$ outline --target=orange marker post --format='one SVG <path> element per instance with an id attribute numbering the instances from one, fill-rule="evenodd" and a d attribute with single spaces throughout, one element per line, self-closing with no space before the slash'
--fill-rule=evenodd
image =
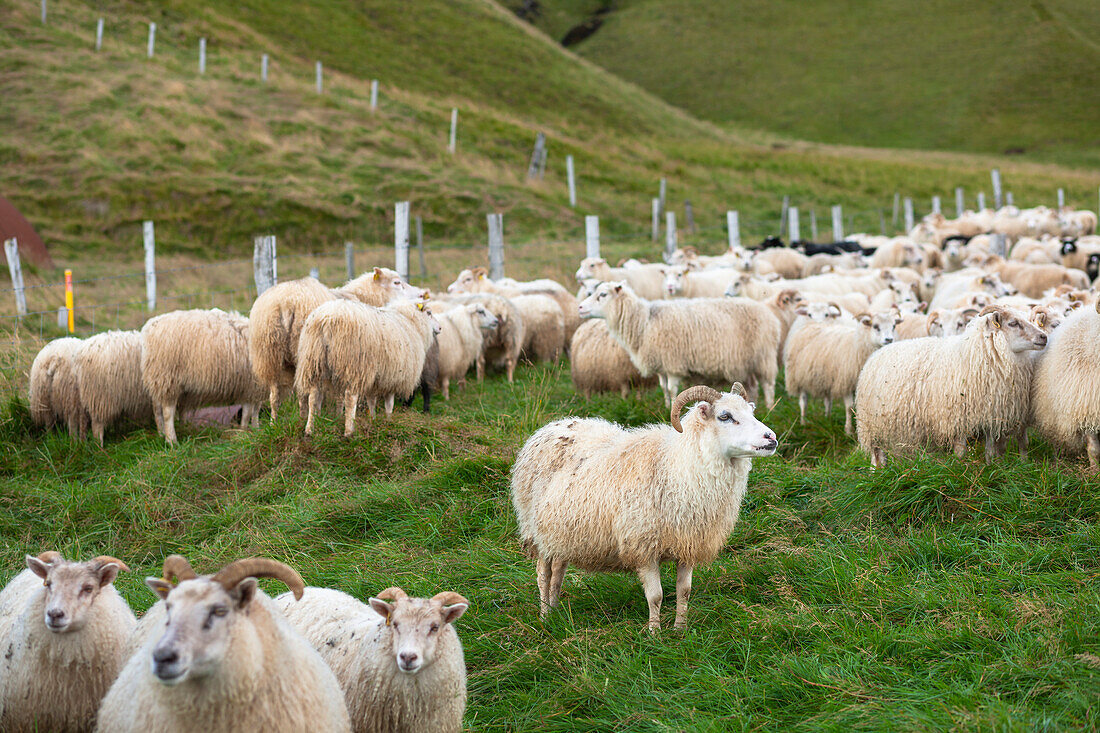
<path id="1" fill-rule="evenodd" d="M 65 272 L 65 303 L 67 312 L 68 324 L 68 332 L 74 334 L 75 330 L 73 304 L 72 271 L 67 269 Z"/>

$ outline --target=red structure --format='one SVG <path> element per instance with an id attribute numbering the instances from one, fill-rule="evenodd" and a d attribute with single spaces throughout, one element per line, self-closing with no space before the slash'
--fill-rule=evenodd
<path id="1" fill-rule="evenodd" d="M 28 261 L 37 266 L 51 268 L 55 266 L 43 242 L 27 219 L 23 217 L 13 204 L 5 198 L 0 195 L 0 242 L 16 237 L 21 259 Z M 0 255 L 6 261 L 2 251 Z"/>

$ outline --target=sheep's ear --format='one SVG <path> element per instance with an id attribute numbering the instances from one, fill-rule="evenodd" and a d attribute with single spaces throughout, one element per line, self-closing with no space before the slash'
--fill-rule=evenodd
<path id="1" fill-rule="evenodd" d="M 230 592 L 230 596 L 236 600 L 239 608 L 245 608 L 255 598 L 258 587 L 257 579 L 253 577 L 246 577 Z"/>
<path id="2" fill-rule="evenodd" d="M 829 313 L 836 317 L 840 317 L 842 314 L 842 310 L 838 304 L 834 303 L 829 303 Z"/>
<path id="3" fill-rule="evenodd" d="M 371 597 L 368 601 L 369 604 L 374 611 L 384 618 L 387 626 L 391 624 L 391 616 L 394 609 L 393 605 L 379 598 Z"/>
<path id="4" fill-rule="evenodd" d="M 121 569 L 118 563 L 109 562 L 103 565 L 96 570 L 99 580 L 100 587 L 104 587 L 114 582 L 118 575 Z"/>
<path id="5" fill-rule="evenodd" d="M 48 571 L 51 566 L 38 558 L 30 555 L 25 555 L 25 561 L 27 566 L 34 574 L 43 579 L 47 577 Z"/>
<path id="6" fill-rule="evenodd" d="M 712 408 L 710 404 L 706 402 L 700 402 L 697 406 L 697 412 L 700 418 L 704 420 L 709 419 L 712 415 Z"/>
<path id="7" fill-rule="evenodd" d="M 160 599 L 165 600 L 174 587 L 172 583 L 159 577 L 146 577 L 145 583 Z"/>
<path id="8" fill-rule="evenodd" d="M 870 327 L 872 323 L 872 318 L 870 314 L 862 313 L 857 316 L 857 321 L 862 325 L 866 327 Z"/>
<path id="9" fill-rule="evenodd" d="M 445 624 L 450 624 L 458 620 L 465 612 L 468 608 L 468 603 L 457 603 L 446 607 L 443 610 L 443 620 Z"/>
<path id="10" fill-rule="evenodd" d="M 383 274 L 381 268 L 375 267 L 373 271 L 373 278 L 375 281 L 379 281 Z"/>
<path id="11" fill-rule="evenodd" d="M 919 312 L 926 313 L 929 305 L 929 303 L 923 301 L 918 304 L 917 311 Z"/>
<path id="12" fill-rule="evenodd" d="M 1044 328 L 1046 323 L 1046 313 L 1041 312 L 1036 314 L 1034 322 L 1036 326 L 1040 328 Z"/>
<path id="13" fill-rule="evenodd" d="M 989 324 L 994 328 L 999 330 L 1002 326 L 1002 311 L 995 311 L 990 313 Z"/>

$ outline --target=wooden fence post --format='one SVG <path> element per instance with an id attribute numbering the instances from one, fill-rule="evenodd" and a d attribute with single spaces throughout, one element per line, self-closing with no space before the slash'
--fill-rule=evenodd
<path id="1" fill-rule="evenodd" d="M 24 284 L 18 247 L 17 239 L 13 238 L 5 241 L 4 248 L 16 302 L 17 315 L 24 317 L 27 313 Z"/>
<path id="2" fill-rule="evenodd" d="M 47 22 L 47 0 L 41 0 L 41 21 L 44 26 Z"/>
<path id="3" fill-rule="evenodd" d="M 156 308 L 156 299 L 157 283 L 155 263 L 155 234 L 153 221 L 148 220 L 143 222 L 143 240 L 147 307 L 149 312 L 154 312 Z"/>
<path id="4" fill-rule="evenodd" d="M 370 91 L 370 108 L 373 112 L 377 109 L 378 103 L 378 95 L 379 83 L 377 79 L 373 79 L 371 82 Z"/>
<path id="5" fill-rule="evenodd" d="M 659 214 L 663 214 L 666 210 L 667 194 L 667 179 L 663 176 L 659 182 L 659 202 L 660 206 L 659 210 Z"/>
<path id="6" fill-rule="evenodd" d="M 904 200 L 904 215 L 905 233 L 907 234 L 914 228 L 914 213 L 912 199 L 907 196 Z"/>
<path id="7" fill-rule="evenodd" d="M 965 209 L 965 202 L 964 189 L 961 187 L 956 187 L 955 192 L 955 197 L 956 217 L 961 217 Z"/>
<path id="8" fill-rule="evenodd" d="M 504 251 L 503 228 L 503 214 L 499 213 L 487 214 L 488 228 L 490 272 L 490 278 L 495 280 L 504 277 Z"/>
<path id="9" fill-rule="evenodd" d="M 993 235 L 990 249 L 991 253 L 1002 258 L 1006 257 L 1007 252 L 1006 241 L 1006 235 L 1003 233 L 995 233 Z"/>
<path id="10" fill-rule="evenodd" d="M 899 191 L 894 193 L 891 225 L 892 227 L 897 228 L 899 220 L 900 205 L 901 199 Z"/>
<path id="11" fill-rule="evenodd" d="M 1005 193 L 1005 201 L 1007 206 L 1014 206 L 1013 194 L 1010 190 Z"/>
<path id="12" fill-rule="evenodd" d="M 454 154 L 456 151 L 456 137 L 458 116 L 458 112 L 457 108 L 452 108 L 451 113 L 449 140 L 448 149 L 450 153 Z"/>
<path id="13" fill-rule="evenodd" d="M 409 234 L 409 220 L 410 202 L 402 201 L 395 204 L 395 227 L 394 232 L 395 254 L 395 269 L 401 278 L 407 281 L 409 273 L 408 266 Z"/>
<path id="14" fill-rule="evenodd" d="M 654 198 L 651 200 L 652 226 L 652 241 L 656 242 L 659 238 L 660 228 L 660 215 L 661 207 L 659 198 Z"/>
<path id="15" fill-rule="evenodd" d="M 427 275 L 423 245 L 423 225 L 421 215 L 415 216 L 415 224 L 416 242 L 418 254 L 420 273 L 420 278 L 425 278 Z"/>
<path id="16" fill-rule="evenodd" d="M 984 191 L 979 191 L 977 195 L 977 208 L 979 212 L 985 209 L 985 196 Z"/>
<path id="17" fill-rule="evenodd" d="M 832 220 L 833 238 L 835 242 L 843 241 L 844 235 L 842 207 L 841 205 L 834 205 L 831 210 Z"/>
<path id="18" fill-rule="evenodd" d="M 600 257 L 599 225 L 599 220 L 598 216 L 592 215 L 587 215 L 585 219 L 586 253 L 586 258 L 596 258 Z"/>
<path id="19" fill-rule="evenodd" d="M 104 28 L 104 18 L 100 18 L 97 20 L 95 49 L 97 52 L 101 50 Z"/>
<path id="20" fill-rule="evenodd" d="M 265 84 L 268 80 L 269 57 L 266 53 L 261 56 L 261 81 Z"/>
<path id="21" fill-rule="evenodd" d="M 150 22 L 149 25 L 147 47 L 147 58 L 153 58 L 154 54 L 155 46 L 156 26 L 156 22 Z"/>
<path id="22" fill-rule="evenodd" d="M 731 210 L 726 212 L 728 240 L 729 249 L 733 250 L 741 247 L 741 239 L 739 227 L 739 211 Z"/>
<path id="23" fill-rule="evenodd" d="M 991 179 L 993 191 L 994 204 L 994 208 L 998 210 L 1002 208 L 1003 204 L 1002 186 L 1001 175 L 998 168 L 993 168 L 991 171 Z"/>
<path id="24" fill-rule="evenodd" d="M 1065 192 L 1064 188 L 1057 188 L 1057 206 L 1059 211 L 1065 207 Z"/>
<path id="25" fill-rule="evenodd" d="M 254 271 L 254 279 L 257 291 L 257 296 L 261 295 L 276 284 L 275 279 L 275 267 L 274 236 L 256 236 L 254 240 L 254 255 L 253 259 Z"/>
<path id="26" fill-rule="evenodd" d="M 315 61 L 315 78 L 316 94 L 323 94 L 323 66 L 321 61 Z"/>
<path id="27" fill-rule="evenodd" d="M 345 244 L 345 259 L 347 280 L 351 280 L 355 277 L 354 262 L 354 243 L 348 240 Z"/>
<path id="28" fill-rule="evenodd" d="M 569 201 L 570 207 L 576 208 L 576 193 L 575 178 L 574 159 L 572 155 L 567 155 L 566 159 L 567 179 Z"/>
<path id="29" fill-rule="evenodd" d="M 799 210 L 798 207 L 790 207 L 788 210 L 788 230 L 791 244 L 797 241 L 801 241 L 800 222 Z"/>
<path id="30" fill-rule="evenodd" d="M 936 214 L 942 214 L 941 204 L 941 200 L 939 196 L 932 196 L 932 212 Z"/>
<path id="31" fill-rule="evenodd" d="M 204 37 L 199 40 L 199 71 L 200 75 L 204 75 L 206 70 L 206 38 Z"/>
<path id="32" fill-rule="evenodd" d="M 676 220 L 675 213 L 671 211 L 666 211 L 666 251 L 665 262 L 670 261 L 672 255 L 678 245 L 677 240 Z"/>
<path id="33" fill-rule="evenodd" d="M 818 232 L 816 216 L 816 208 L 811 206 L 810 215 L 811 237 L 811 241 L 814 242 L 818 241 Z"/>
<path id="34" fill-rule="evenodd" d="M 790 203 L 790 199 L 789 195 L 785 195 L 782 200 L 779 233 L 780 238 L 783 238 L 787 234 L 788 215 Z"/>
<path id="35" fill-rule="evenodd" d="M 314 266 L 310 270 L 309 276 L 314 279 L 319 280 L 320 271 L 318 267 Z"/>
<path id="36" fill-rule="evenodd" d="M 536 138 L 527 174 L 527 179 L 531 180 L 539 177 L 540 166 L 542 162 L 545 153 L 546 139 L 545 133 L 538 131 Z"/>

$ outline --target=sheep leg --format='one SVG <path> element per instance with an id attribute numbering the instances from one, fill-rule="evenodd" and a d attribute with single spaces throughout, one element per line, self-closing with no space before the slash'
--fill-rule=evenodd
<path id="1" fill-rule="evenodd" d="M 260 416 L 261 406 L 260 402 L 252 405 L 251 422 L 251 427 L 254 429 L 258 429 L 260 426 Z"/>
<path id="2" fill-rule="evenodd" d="M 686 627 L 687 621 L 686 617 L 689 597 L 691 592 L 693 567 L 694 566 L 682 563 L 677 563 L 677 570 L 676 594 L 677 594 L 675 623 L 673 628 L 682 628 Z"/>
<path id="3" fill-rule="evenodd" d="M 884 449 L 877 447 L 873 447 L 871 451 L 871 456 L 872 470 L 882 467 L 886 465 L 886 455 Z"/>
<path id="4" fill-rule="evenodd" d="M 105 428 L 104 424 L 93 420 L 91 424 L 91 427 L 94 438 L 99 442 L 100 447 L 102 447 L 104 443 L 104 430 Z"/>
<path id="5" fill-rule="evenodd" d="M 832 399 L 829 397 L 825 397 L 823 401 L 824 403 L 824 407 L 826 414 L 830 413 L 832 408 Z"/>
<path id="6" fill-rule="evenodd" d="M 667 397 L 666 395 L 667 406 L 671 407 L 672 400 L 679 394 L 682 383 L 682 379 L 678 376 L 672 375 L 666 375 Z"/>
<path id="7" fill-rule="evenodd" d="M 1029 437 L 1028 428 L 1024 425 L 1020 430 L 1017 436 L 1018 447 L 1021 460 L 1027 460 L 1029 444 Z"/>
<path id="8" fill-rule="evenodd" d="M 648 627 L 650 631 L 658 631 L 660 627 L 660 610 L 663 597 L 663 590 L 661 584 L 659 563 L 655 561 L 651 564 L 638 569 L 637 574 L 643 586 L 649 609 L 649 618 Z"/>
<path id="9" fill-rule="evenodd" d="M 1100 471 L 1100 436 L 1096 433 L 1088 433 L 1086 437 L 1087 452 L 1089 460 L 1089 471 L 1094 474 Z"/>
<path id="10" fill-rule="evenodd" d="M 367 399 L 367 405 L 370 419 L 374 417 L 377 404 L 377 396 L 372 396 Z"/>
<path id="11" fill-rule="evenodd" d="M 551 563 L 551 575 L 549 589 L 548 605 L 551 609 L 556 608 L 559 604 L 561 587 L 564 579 L 564 575 L 568 565 L 567 561 L 563 560 L 553 560 Z"/>
<path id="12" fill-rule="evenodd" d="M 476 380 L 479 384 L 483 381 L 485 362 L 484 356 L 480 354 L 476 361 Z"/>
<path id="13" fill-rule="evenodd" d="M 306 436 L 312 436 L 315 413 L 320 410 L 322 398 L 321 388 L 315 387 L 309 391 L 308 396 L 307 418 L 304 431 Z"/>
<path id="14" fill-rule="evenodd" d="M 776 403 L 775 394 L 775 380 L 764 380 L 762 384 L 765 403 L 768 409 L 770 410 L 774 408 Z"/>
<path id="15" fill-rule="evenodd" d="M 954 441 L 953 448 L 956 457 L 962 459 L 966 457 L 967 447 L 967 442 L 965 438 Z"/>
<path id="16" fill-rule="evenodd" d="M 176 410 L 176 405 L 173 403 L 163 405 L 164 434 L 167 442 L 172 445 L 178 444 L 174 423 Z"/>
<path id="17" fill-rule="evenodd" d="M 271 414 L 271 420 L 274 421 L 277 413 L 277 409 L 280 399 L 280 390 L 279 385 L 276 383 L 269 386 L 269 402 Z"/>
<path id="18" fill-rule="evenodd" d="M 347 389 L 344 398 L 344 412 L 345 418 L 344 437 L 349 437 L 354 433 L 356 412 L 358 400 L 358 395 Z"/>
<path id="19" fill-rule="evenodd" d="M 666 376 L 662 374 L 658 374 L 658 379 L 659 385 L 662 391 L 663 396 L 666 406 L 671 406 L 670 399 L 668 393 L 667 380 Z"/>
<path id="20" fill-rule="evenodd" d="M 513 383 L 513 378 L 514 372 L 516 365 L 516 359 L 508 359 L 506 363 L 506 370 L 507 380 L 509 383 Z"/>
<path id="21" fill-rule="evenodd" d="M 626 399 L 630 393 L 630 385 L 627 383 L 625 383 L 620 386 L 620 394 L 622 399 Z"/>
<path id="22" fill-rule="evenodd" d="M 550 609 L 549 599 L 550 595 L 551 573 L 551 564 L 550 560 L 539 556 L 536 561 L 537 579 L 540 598 L 540 619 L 544 620 L 548 617 Z"/>
<path id="23" fill-rule="evenodd" d="M 852 422 L 854 399 L 853 395 L 846 395 L 844 398 L 845 422 L 845 434 L 851 436 L 853 431 Z"/>
<path id="24" fill-rule="evenodd" d="M 808 399 L 807 393 L 799 393 L 799 399 L 800 418 L 799 425 L 805 425 L 805 415 Z"/>
<path id="25" fill-rule="evenodd" d="M 242 429 L 247 427 L 251 420 L 251 404 L 243 404 L 241 410 L 239 425 Z"/>
<path id="26" fill-rule="evenodd" d="M 385 397 L 384 407 L 386 416 L 389 417 L 392 415 L 394 405 L 395 395 L 390 394 Z"/>
<path id="27" fill-rule="evenodd" d="M 449 401 L 449 377 L 443 376 L 441 379 L 441 389 L 442 395 L 445 401 Z"/>
<path id="28" fill-rule="evenodd" d="M 154 415 L 154 419 L 157 429 L 159 435 L 164 436 L 164 430 L 163 413 L 161 409 L 155 406 L 153 411 Z"/>

